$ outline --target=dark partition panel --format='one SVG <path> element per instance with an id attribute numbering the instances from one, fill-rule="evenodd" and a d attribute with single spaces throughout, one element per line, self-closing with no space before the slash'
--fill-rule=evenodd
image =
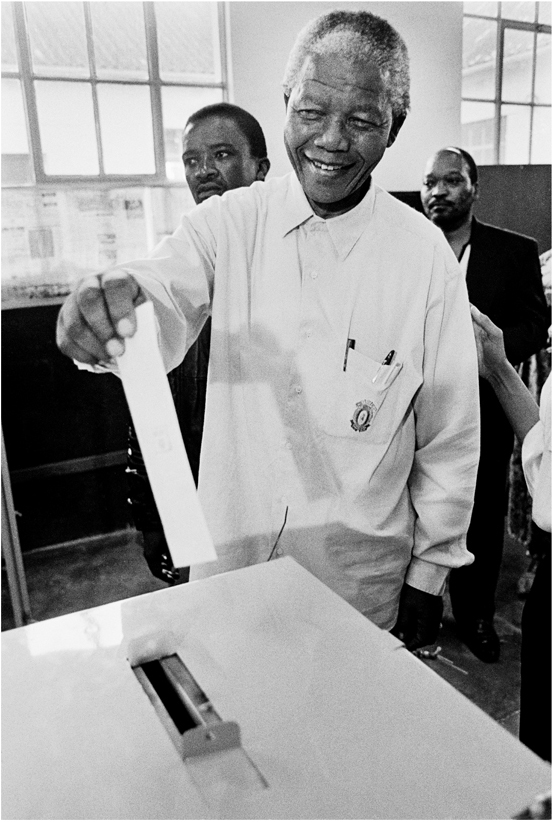
<path id="1" fill-rule="evenodd" d="M 533 237 L 538 241 L 540 254 L 551 248 L 552 213 L 551 208 L 551 165 L 528 165 L 526 166 L 485 166 L 479 168 L 480 188 L 480 197 L 475 209 L 476 216 L 483 221 Z"/>
<path id="2" fill-rule="evenodd" d="M 55 326 L 59 305 L 48 305 L 2 311 L 2 422 L 21 543 L 24 550 L 125 528 L 129 517 L 126 500 L 125 455 L 128 414 L 120 380 L 112 375 L 95 375 L 81 371 L 56 349 Z"/>

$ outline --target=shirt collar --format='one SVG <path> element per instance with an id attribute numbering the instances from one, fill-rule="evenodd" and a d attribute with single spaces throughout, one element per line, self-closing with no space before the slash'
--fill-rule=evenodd
<path id="1" fill-rule="evenodd" d="M 369 223 L 374 210 L 376 190 L 373 180 L 368 191 L 360 203 L 345 214 L 324 220 L 315 215 L 296 176 L 291 173 L 290 182 L 285 201 L 285 206 L 282 223 L 283 236 L 299 226 L 309 220 L 318 221 L 325 224 L 338 254 L 343 258 L 348 255 Z"/>
<path id="2" fill-rule="evenodd" d="M 471 250 L 471 242 L 468 242 L 465 247 L 462 255 L 459 261 L 460 266 L 464 275 L 467 276 L 467 272 Z"/>
<path id="3" fill-rule="evenodd" d="M 289 176 L 289 184 L 286 192 L 282 220 L 282 234 L 284 236 L 312 217 L 314 213 L 295 174 L 290 172 Z"/>

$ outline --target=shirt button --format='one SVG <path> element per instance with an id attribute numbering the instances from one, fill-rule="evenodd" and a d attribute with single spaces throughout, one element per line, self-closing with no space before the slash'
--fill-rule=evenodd
<path id="1" fill-rule="evenodd" d="M 292 448 L 292 446 L 291 442 L 287 441 L 285 445 L 285 447 L 289 450 L 293 449 Z"/>
<path id="2" fill-rule="evenodd" d="M 283 552 L 282 549 L 278 548 L 277 548 L 275 553 L 277 554 L 275 555 L 279 557 L 283 556 Z"/>
<path id="3" fill-rule="evenodd" d="M 311 278 L 315 280 L 318 276 L 318 272 L 314 271 L 312 271 L 311 274 Z"/>
<path id="4" fill-rule="evenodd" d="M 296 394 L 301 394 L 303 390 L 301 386 L 296 386 L 295 389 Z"/>
<path id="5" fill-rule="evenodd" d="M 311 337 L 312 335 L 312 329 L 310 328 L 306 328 L 305 333 L 306 337 Z"/>

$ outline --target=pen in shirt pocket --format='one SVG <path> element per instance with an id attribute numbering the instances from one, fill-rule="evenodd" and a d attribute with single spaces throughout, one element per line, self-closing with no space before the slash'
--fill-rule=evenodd
<path id="1" fill-rule="evenodd" d="M 396 355 L 396 351 L 393 349 L 388 352 L 388 353 L 383 360 L 376 373 L 372 380 L 372 384 L 382 380 L 383 377 L 385 377 L 385 382 L 390 370 L 391 364 L 394 359 Z"/>
<path id="2" fill-rule="evenodd" d="M 348 337 L 346 345 L 343 366 L 343 371 L 346 371 L 347 364 L 349 351 L 350 349 L 355 350 L 356 341 Z"/>

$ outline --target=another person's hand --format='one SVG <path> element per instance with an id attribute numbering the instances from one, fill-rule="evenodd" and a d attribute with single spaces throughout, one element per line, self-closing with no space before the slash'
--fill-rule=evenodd
<path id="1" fill-rule="evenodd" d="M 548 306 L 552 306 L 552 249 L 550 249 L 539 256 L 542 282 Z"/>
<path id="2" fill-rule="evenodd" d="M 147 299 L 135 279 L 130 275 L 121 271 L 111 271 L 103 274 L 86 277 L 64 303 L 58 316 L 57 331 L 57 343 L 62 353 L 80 362 L 91 364 L 109 360 L 122 354 L 124 350 L 124 338 L 132 336 L 136 330 L 135 307 Z"/>
<path id="3" fill-rule="evenodd" d="M 471 312 L 478 357 L 479 375 L 488 380 L 499 370 L 506 365 L 507 359 L 504 344 L 503 332 L 484 314 L 478 310 L 475 306 L 471 305 Z"/>
<path id="4" fill-rule="evenodd" d="M 180 580 L 180 573 L 173 565 L 171 557 L 163 531 L 145 531 L 142 533 L 143 543 L 143 554 L 150 570 L 153 575 L 164 582 L 173 585 Z"/>
<path id="5" fill-rule="evenodd" d="M 520 813 L 512 818 L 516 819 L 531 819 L 552 820 L 552 796 L 551 791 L 547 792 L 536 796 L 532 803 Z"/>
<path id="6" fill-rule="evenodd" d="M 404 582 L 401 593 L 397 621 L 391 633 L 403 642 L 408 650 L 412 651 L 420 647 L 433 644 L 436 642 L 440 628 L 443 609 L 443 600 L 441 596 L 436 596 L 417 589 Z"/>

